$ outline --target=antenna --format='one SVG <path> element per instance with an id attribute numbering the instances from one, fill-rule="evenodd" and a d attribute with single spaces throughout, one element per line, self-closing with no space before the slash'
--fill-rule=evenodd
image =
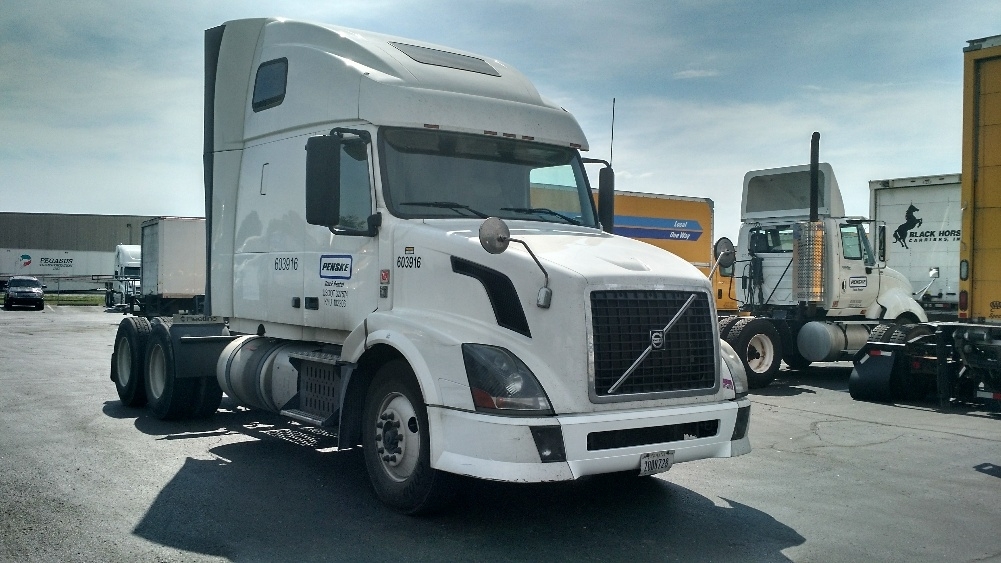
<path id="1" fill-rule="evenodd" d="M 613 161 L 613 156 L 614 134 L 615 108 L 616 99 L 613 96 L 612 107 L 611 135 L 610 147 L 609 160 L 609 166 L 610 168 Z"/>

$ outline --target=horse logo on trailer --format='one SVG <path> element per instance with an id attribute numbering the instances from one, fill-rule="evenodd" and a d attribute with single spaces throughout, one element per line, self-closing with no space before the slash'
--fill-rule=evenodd
<path id="1" fill-rule="evenodd" d="M 911 203 L 905 213 L 905 222 L 896 228 L 893 234 L 895 242 L 899 242 L 905 249 L 910 249 L 906 243 L 906 240 L 909 230 L 922 225 L 923 221 L 915 216 L 914 213 L 920 210 Z"/>

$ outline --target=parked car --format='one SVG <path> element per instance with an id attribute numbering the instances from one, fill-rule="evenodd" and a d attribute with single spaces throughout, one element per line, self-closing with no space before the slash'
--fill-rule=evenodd
<path id="1" fill-rule="evenodd" d="M 9 310 L 14 306 L 31 306 L 38 311 L 44 309 L 44 291 L 45 285 L 41 284 L 37 278 L 29 276 L 13 276 L 8 281 L 3 306 L 3 310 Z"/>

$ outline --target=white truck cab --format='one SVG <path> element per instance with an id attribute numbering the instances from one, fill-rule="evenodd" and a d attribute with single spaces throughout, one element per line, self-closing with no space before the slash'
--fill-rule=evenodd
<path id="1" fill-rule="evenodd" d="M 902 274 L 886 266 L 872 250 L 866 228 L 871 222 L 861 217 L 846 217 L 841 194 L 831 164 L 815 162 L 815 164 L 751 171 L 744 176 L 741 215 L 742 223 L 736 247 L 737 274 L 741 279 L 740 316 L 724 318 L 720 323 L 720 332 L 742 358 L 751 387 L 766 387 L 774 378 L 782 359 L 793 369 L 803 369 L 812 362 L 846 360 L 866 343 L 871 330 L 882 320 L 905 323 L 928 320 L 913 297 L 910 283 Z M 811 202 L 812 171 L 816 172 L 816 202 Z"/>
<path id="2" fill-rule="evenodd" d="M 106 283 L 105 306 L 109 308 L 114 307 L 125 307 L 130 299 L 134 299 L 141 295 L 141 285 L 140 281 L 141 267 L 141 245 L 117 245 L 115 252 L 113 280 Z"/>
<path id="3" fill-rule="evenodd" d="M 748 453 L 749 403 L 740 362 L 720 344 L 710 283 L 693 265 L 664 251 L 602 230 L 579 153 L 588 143 L 573 116 L 542 97 L 525 77 L 503 62 L 437 45 L 344 28 L 274 19 L 237 20 L 207 31 L 206 185 L 209 279 L 206 317 L 191 324 L 153 320 L 149 348 L 192 366 L 194 356 L 214 359 L 210 373 L 223 391 L 241 403 L 335 430 L 341 447 L 362 446 L 373 487 L 381 500 L 409 514 L 434 509 L 452 494 L 451 475 L 524 482 L 571 480 L 590 474 L 625 471 L 646 475 L 668 469 L 673 463 Z M 197 406 L 175 408 L 155 386 L 147 385 L 154 414 L 205 413 L 206 370 L 190 368 L 203 382 L 184 391 Z M 160 374 L 146 365 L 147 381 L 181 381 L 192 375 Z M 224 330 L 203 329 L 225 318 Z M 183 332 L 201 321 L 203 333 Z"/>

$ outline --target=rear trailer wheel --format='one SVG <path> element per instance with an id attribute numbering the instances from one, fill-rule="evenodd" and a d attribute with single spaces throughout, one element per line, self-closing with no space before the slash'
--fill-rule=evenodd
<path id="1" fill-rule="evenodd" d="M 363 453 L 369 477 L 378 498 L 384 503 L 406 514 L 425 514 L 444 508 L 455 494 L 455 478 L 451 474 L 433 469 L 430 464 L 430 443 L 427 412 L 416 378 L 408 364 L 402 360 L 394 360 L 380 368 L 370 386 L 366 398 L 363 416 Z"/>
<path id="2" fill-rule="evenodd" d="M 117 392 L 122 404 L 128 407 L 138 407 L 146 404 L 146 395 L 143 379 L 145 350 L 150 332 L 150 325 L 147 319 L 140 317 L 126 317 L 120 324 L 116 335 L 111 364 L 111 378 L 115 383 Z"/>
<path id="3" fill-rule="evenodd" d="M 733 325 L 726 339 L 740 357 L 744 365 L 748 380 L 749 388 L 763 388 L 770 384 L 774 379 L 779 369 L 782 355 L 782 350 L 780 337 L 776 328 L 770 321 L 758 318 L 745 318 Z"/>
<path id="4" fill-rule="evenodd" d="M 148 404 L 155 417 L 164 420 L 173 420 L 185 418 L 193 415 L 198 407 L 198 390 L 201 380 L 196 378 L 176 378 L 174 368 L 174 359 L 169 329 L 172 323 L 170 319 L 156 318 L 151 324 L 151 333 L 145 357 L 145 388 Z"/>
<path id="5" fill-rule="evenodd" d="M 106 308 L 110 308 L 114 306 L 114 302 L 113 293 L 109 291 L 105 293 L 105 306 Z"/>

